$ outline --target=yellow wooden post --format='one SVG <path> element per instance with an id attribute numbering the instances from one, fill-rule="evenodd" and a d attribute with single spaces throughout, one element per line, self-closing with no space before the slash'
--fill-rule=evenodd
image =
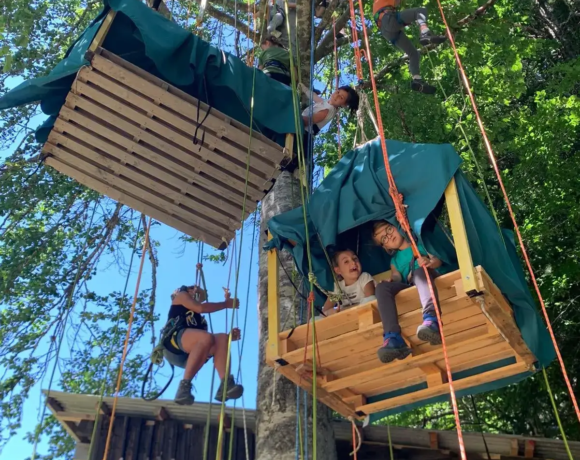
<path id="1" fill-rule="evenodd" d="M 268 342 L 266 352 L 266 361 L 272 364 L 280 357 L 280 343 L 279 336 L 280 322 L 279 299 L 279 267 L 277 258 L 276 249 L 273 249 L 268 252 L 268 336 Z M 269 234 L 268 238 L 270 241 L 273 237 Z"/>
<path id="2" fill-rule="evenodd" d="M 287 135 L 286 133 L 285 141 L 284 153 L 288 158 L 290 162 L 294 156 L 294 134 L 289 133 Z"/>
<path id="3" fill-rule="evenodd" d="M 474 268 L 468 241 L 456 185 L 455 178 L 452 178 L 445 191 L 445 195 L 448 213 L 460 270 L 463 287 L 464 291 L 469 295 L 481 292 L 482 288 L 480 284 Z"/>
<path id="4" fill-rule="evenodd" d="M 116 15 L 116 11 L 111 9 L 103 20 L 100 27 L 95 36 L 87 52 L 90 53 L 95 53 L 97 49 L 101 46 L 104 41 L 109 30 Z"/>

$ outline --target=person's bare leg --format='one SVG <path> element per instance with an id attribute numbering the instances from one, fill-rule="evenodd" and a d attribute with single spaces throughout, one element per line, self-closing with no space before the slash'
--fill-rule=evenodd
<path id="1" fill-rule="evenodd" d="M 209 353 L 209 354 L 213 356 L 214 362 L 214 366 L 221 380 L 225 380 L 224 379 L 228 373 L 226 370 L 227 350 L 228 346 L 228 335 L 223 333 L 219 333 L 214 335 L 214 343 Z"/>
<path id="2" fill-rule="evenodd" d="M 192 386 L 191 382 L 193 378 L 201 368 L 207 359 L 214 342 L 214 336 L 205 331 L 193 329 L 185 329 L 181 336 L 181 347 L 184 352 L 188 353 L 188 358 L 186 364 L 183 378 L 179 385 L 175 398 L 176 404 L 189 405 L 194 403 L 194 398 L 191 392 Z"/>
<path id="3" fill-rule="evenodd" d="M 205 331 L 192 329 L 185 330 L 181 338 L 181 344 L 183 351 L 189 354 L 183 377 L 184 380 L 192 380 L 193 378 L 201 368 L 210 354 L 210 351 L 214 343 L 214 337 L 209 333 Z"/>

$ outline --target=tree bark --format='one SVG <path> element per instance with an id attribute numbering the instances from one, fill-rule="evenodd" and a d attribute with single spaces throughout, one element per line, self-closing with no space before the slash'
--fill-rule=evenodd
<path id="1" fill-rule="evenodd" d="M 294 460 L 296 456 L 296 444 L 295 437 L 297 422 L 296 394 L 297 388 L 295 384 L 279 374 L 265 363 L 265 352 L 268 335 L 268 291 L 267 253 L 261 250 L 259 261 L 258 307 L 259 313 L 259 358 L 256 425 L 256 460 Z M 283 172 L 278 178 L 272 189 L 262 202 L 260 249 L 267 241 L 266 224 L 272 217 L 295 208 L 300 202 L 299 182 L 288 172 Z M 323 405 L 318 403 L 316 424 L 317 430 L 317 460 L 336 460 L 336 450 L 332 425 L 332 411 Z M 286 322 L 288 328 L 293 324 L 294 306 L 294 289 L 284 271 L 280 270 L 279 292 L 281 297 L 279 302 L 281 323 Z M 312 397 L 307 395 L 308 428 L 307 429 L 309 458 L 312 458 Z M 292 273 L 293 261 L 289 254 L 281 253 L 280 258 L 288 273 Z M 301 393 L 300 400 L 302 429 L 304 433 L 303 397 Z"/>

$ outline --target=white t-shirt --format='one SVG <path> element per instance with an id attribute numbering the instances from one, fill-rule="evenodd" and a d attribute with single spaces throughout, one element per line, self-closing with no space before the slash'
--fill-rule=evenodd
<path id="1" fill-rule="evenodd" d="M 364 287 L 370 282 L 374 283 L 374 279 L 369 273 L 362 272 L 356 283 L 346 286 L 344 281 L 339 281 L 338 286 L 335 284 L 334 294 L 337 294 L 341 293 L 343 297 L 341 304 L 346 307 L 348 307 L 360 304 L 362 300 L 367 296 L 364 293 Z"/>
<path id="2" fill-rule="evenodd" d="M 323 101 L 314 103 L 312 112 L 312 116 L 319 112 L 325 110 L 329 110 L 327 115 L 320 123 L 315 123 L 318 127 L 321 130 L 325 125 L 329 123 L 336 114 L 336 108 L 327 101 L 323 99 Z M 310 117 L 310 107 L 308 107 L 302 112 L 302 116 L 306 117 Z M 305 131 L 309 129 L 308 123 L 305 123 Z"/>

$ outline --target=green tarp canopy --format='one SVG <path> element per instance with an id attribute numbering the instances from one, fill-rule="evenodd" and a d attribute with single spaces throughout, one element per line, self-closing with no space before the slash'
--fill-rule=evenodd
<path id="1" fill-rule="evenodd" d="M 255 71 L 238 58 L 211 45 L 149 8 L 139 0 L 105 0 L 103 11 L 83 33 L 67 52 L 65 57 L 47 76 L 26 81 L 0 98 L 0 110 L 40 100 L 42 111 L 50 117 L 36 132 L 37 141 L 44 143 L 63 104 L 78 70 L 89 62 L 85 60 L 85 54 L 108 11 L 113 8 L 117 14 L 103 44 L 104 48 L 113 53 L 199 99 L 230 117 L 246 125 L 250 126 L 250 100 L 254 94 L 254 128 L 283 146 L 285 133 L 295 133 L 292 93 L 290 88 L 269 78 L 260 71 Z"/>
<path id="2" fill-rule="evenodd" d="M 483 267 L 512 305 L 517 324 L 527 345 L 537 358 L 541 366 L 547 366 L 555 355 L 551 341 L 528 289 L 514 244 L 512 232 L 507 230 L 500 232 L 492 216 L 469 182 L 460 170 L 461 160 L 451 145 L 413 144 L 388 140 L 387 145 L 391 168 L 399 190 L 403 194 L 411 227 L 426 249 L 444 262 L 444 271 L 457 270 L 457 262 L 450 236 L 436 220 L 448 182 L 455 177 L 462 211 L 474 265 Z M 390 265 L 389 257 L 386 252 L 372 243 L 370 222 L 384 218 L 397 226 L 394 205 L 390 197 L 380 142 L 376 139 L 350 152 L 341 159 L 310 197 L 306 207 L 308 230 L 305 225 L 303 207 L 274 217 L 267 224 L 273 238 L 266 247 L 288 250 L 292 253 L 298 269 L 303 275 L 308 274 L 306 239 L 310 241 L 313 271 L 322 287 L 329 291 L 333 289 L 333 277 L 322 246 L 329 252 L 334 246 L 347 247 L 358 253 L 363 269 L 373 275 L 386 271 Z M 492 390 L 525 378 L 529 372 L 459 392 L 459 395 Z M 454 378 L 462 378 L 513 363 L 513 359 L 454 374 Z M 426 388 L 426 383 L 367 399 L 369 403 Z M 446 395 L 384 413 L 373 414 L 372 419 L 428 403 L 446 400 Z M 318 293 L 316 303 L 320 306 L 325 299 Z"/>

